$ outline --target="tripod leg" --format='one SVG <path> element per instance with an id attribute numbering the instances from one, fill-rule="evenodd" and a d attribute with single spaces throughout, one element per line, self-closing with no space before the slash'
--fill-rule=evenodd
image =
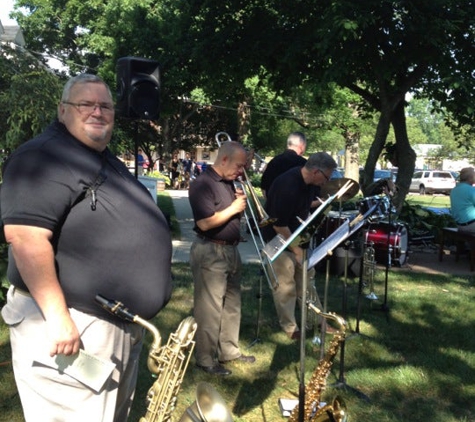
<path id="1" fill-rule="evenodd" d="M 259 335 L 260 335 L 260 327 L 262 308 L 262 288 L 264 273 L 262 269 L 260 270 L 259 283 L 259 288 L 257 296 L 258 302 L 257 317 L 256 326 L 256 330 L 255 339 L 248 345 L 248 349 L 252 347 L 256 344 L 261 342 Z"/>

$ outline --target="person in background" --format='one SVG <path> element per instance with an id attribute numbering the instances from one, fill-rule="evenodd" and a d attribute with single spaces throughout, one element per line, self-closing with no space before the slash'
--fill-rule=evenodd
<path id="1" fill-rule="evenodd" d="M 172 159 L 169 164 L 168 168 L 170 176 L 171 181 L 171 185 L 173 189 L 178 189 L 179 166 L 180 163 L 176 154 L 174 154 Z"/>
<path id="2" fill-rule="evenodd" d="M 471 167 L 467 167 L 462 169 L 460 173 L 460 180 L 450 194 L 451 215 L 455 220 L 460 231 L 475 232 L 475 188 L 473 185 L 475 182 L 475 169 Z"/>
<path id="3" fill-rule="evenodd" d="M 261 188 L 265 198 L 273 182 L 277 177 L 294 167 L 305 165 L 306 159 L 302 156 L 305 154 L 307 142 L 304 134 L 300 132 L 292 132 L 287 139 L 287 149 L 282 153 L 274 157 L 267 165 L 262 175 L 261 184 Z"/>
<path id="4" fill-rule="evenodd" d="M 190 153 L 186 153 L 185 158 L 182 163 L 183 164 L 184 178 L 184 187 L 185 189 L 189 189 L 192 173 L 193 161 L 191 158 Z"/>
<path id="5" fill-rule="evenodd" d="M 8 278 L 11 285 L 1 314 L 9 326 L 13 369 L 26 421 L 86 421 L 119 422 L 126 421 L 134 395 L 144 328 L 136 324 L 124 321 L 109 313 L 95 302 L 96 294 L 123 302 L 131 312 L 149 320 L 165 306 L 171 296 L 171 239 L 167 221 L 146 189 L 108 149 L 114 125 L 114 105 L 109 87 L 96 75 L 81 74 L 66 82 L 58 109 L 58 118 L 41 134 L 20 146 L 9 158 L 4 167 L 1 194 L 1 213 L 6 239 L 9 244 Z"/>
<path id="6" fill-rule="evenodd" d="M 208 373 L 223 376 L 232 374 L 225 364 L 234 361 L 249 363 L 255 363 L 255 356 L 247 356 L 241 353 L 239 346 L 239 337 L 241 314 L 241 258 L 237 246 L 240 239 L 240 222 L 241 216 L 246 207 L 246 198 L 244 192 L 235 189 L 233 181 L 242 174 L 247 162 L 246 150 L 239 142 L 224 142 L 219 149 L 217 158 L 214 164 L 210 166 L 190 185 L 189 198 L 195 223 L 196 237 L 192 244 L 190 252 L 190 264 L 194 281 L 194 314 L 197 324 L 195 355 L 197 367 Z"/>
<path id="7" fill-rule="evenodd" d="M 266 243 L 270 241 L 277 235 L 281 235 L 284 239 L 288 239 L 291 235 L 309 215 L 316 193 L 320 187 L 330 180 L 331 175 L 337 164 L 331 156 L 324 152 L 320 152 L 311 155 L 305 165 L 293 168 L 276 178 L 269 191 L 265 205 L 265 210 L 270 218 L 276 219 L 274 223 L 263 227 L 262 234 Z M 272 264 L 278 280 L 278 287 L 272 292 L 280 326 L 290 339 L 298 340 L 301 334 L 295 315 L 297 300 L 302 297 L 302 288 L 303 274 L 302 270 L 303 258 L 303 249 L 298 245 L 287 247 Z M 308 279 L 313 281 L 314 269 L 310 269 L 308 273 Z M 316 306 L 321 308 L 321 304 L 317 294 Z"/>
<path id="8" fill-rule="evenodd" d="M 137 173 L 139 176 L 143 175 L 144 171 L 145 158 L 144 157 L 143 152 L 140 148 L 138 151 L 136 163 L 137 167 Z"/>

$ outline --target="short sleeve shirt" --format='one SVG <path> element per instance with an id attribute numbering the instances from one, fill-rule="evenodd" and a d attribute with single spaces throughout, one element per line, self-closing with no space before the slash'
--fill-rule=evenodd
<path id="1" fill-rule="evenodd" d="M 207 218 L 212 217 L 216 212 L 224 210 L 231 205 L 235 198 L 235 191 L 233 182 L 222 179 L 211 166 L 191 183 L 189 190 L 189 199 L 195 222 Z M 224 224 L 218 227 L 202 232 L 195 223 L 194 231 L 212 239 L 233 242 L 239 241 L 240 237 L 240 225 L 241 213 L 234 216 Z"/>
<path id="2" fill-rule="evenodd" d="M 307 161 L 304 157 L 300 156 L 293 150 L 288 149 L 283 152 L 275 157 L 270 161 L 266 167 L 262 176 L 261 183 L 261 187 L 265 192 L 269 191 L 272 184 L 276 178 L 284 173 L 288 170 L 295 167 L 302 167 Z"/>
<path id="3" fill-rule="evenodd" d="M 311 204 L 317 194 L 318 190 L 317 186 L 305 184 L 301 171 L 301 167 L 296 167 L 289 170 L 277 178 L 268 193 L 265 209 L 270 218 L 276 218 L 274 223 L 263 227 L 262 232 L 265 242 L 270 241 L 277 234 L 272 226 L 283 227 L 288 226 L 292 233 L 299 227 L 301 223 L 298 219 L 305 220 L 309 215 Z"/>
<path id="4" fill-rule="evenodd" d="M 475 187 L 469 184 L 460 181 L 450 194 L 451 210 L 451 214 L 457 223 L 466 223 L 470 221 L 475 220 Z"/>
<path id="5" fill-rule="evenodd" d="M 44 133 L 20 146 L 5 163 L 1 194 L 2 218 L 5 225 L 16 224 L 42 227 L 52 231 L 57 272 L 68 306 L 90 314 L 106 317 L 111 316 L 94 302 L 96 294 L 123 302 L 131 311 L 147 319 L 151 318 L 168 302 L 171 292 L 171 238 L 169 228 L 165 218 L 148 191 L 108 149 L 101 153 L 89 148 L 72 136 L 61 123 L 55 122 Z M 10 252 L 8 271 L 8 276 L 11 283 L 20 288 L 27 289 Z M 95 186 L 95 202 L 90 190 L 90 186 Z"/>

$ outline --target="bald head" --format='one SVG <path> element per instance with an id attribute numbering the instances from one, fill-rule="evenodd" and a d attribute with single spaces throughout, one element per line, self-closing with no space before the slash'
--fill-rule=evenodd
<path id="1" fill-rule="evenodd" d="M 217 158 L 212 168 L 225 180 L 236 180 L 243 172 L 247 162 L 247 154 L 245 149 L 242 144 L 234 141 L 227 141 L 222 143 L 219 149 Z"/>

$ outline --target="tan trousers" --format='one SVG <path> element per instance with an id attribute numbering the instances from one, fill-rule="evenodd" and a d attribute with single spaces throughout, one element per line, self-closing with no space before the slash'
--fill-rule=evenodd
<path id="1" fill-rule="evenodd" d="M 223 246 L 201 239 L 197 239 L 193 242 L 190 252 L 190 263 L 194 281 L 194 315 L 197 325 L 195 353 L 196 363 L 202 366 L 213 366 L 219 361 L 223 361 L 235 359 L 241 355 L 239 347 L 239 336 L 241 317 L 241 260 L 237 246 Z"/>
<path id="2" fill-rule="evenodd" d="M 23 409 L 26 422 L 122 422 L 126 421 L 134 395 L 137 376 L 139 355 L 142 347 L 143 330 L 140 326 L 118 320 L 116 324 L 85 314 L 74 309 L 69 309 L 81 335 L 82 347 L 88 353 L 105 360 L 113 362 L 116 366 L 111 375 L 105 382 L 101 390 L 97 392 L 68 375 L 38 362 L 45 359 L 44 354 L 49 355 L 49 345 L 46 327 L 41 311 L 31 296 L 27 296 L 11 287 L 7 296 L 7 304 L 2 310 L 3 319 L 10 327 L 10 339 L 14 374 Z"/>
<path id="3" fill-rule="evenodd" d="M 278 287 L 273 290 L 273 294 L 274 302 L 280 325 L 283 331 L 290 335 L 295 331 L 299 331 L 299 327 L 296 318 L 296 308 L 297 300 L 301 306 L 303 278 L 302 266 L 297 263 L 295 258 L 295 254 L 289 251 L 283 251 L 279 257 L 272 264 L 278 279 Z M 313 268 L 308 271 L 308 282 L 307 291 L 314 285 L 315 272 Z M 317 294 L 314 302 L 316 306 L 322 310 L 322 305 Z"/>

